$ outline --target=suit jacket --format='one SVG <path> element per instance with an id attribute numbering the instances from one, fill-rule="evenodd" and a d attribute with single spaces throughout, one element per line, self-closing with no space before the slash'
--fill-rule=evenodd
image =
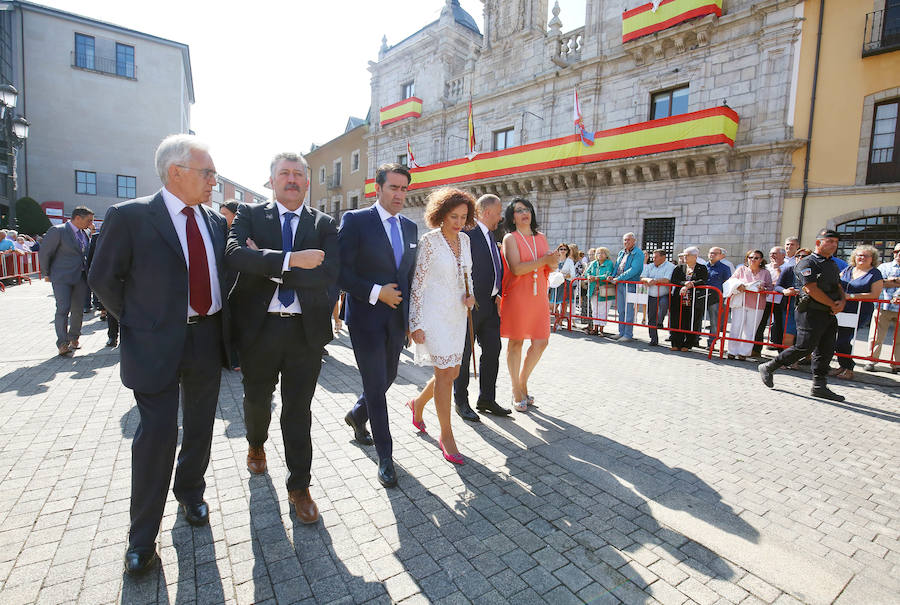
<path id="1" fill-rule="evenodd" d="M 189 274 L 181 245 L 161 193 L 113 205 L 107 212 L 89 272 L 89 285 L 108 311 L 120 321 L 121 378 L 125 386 L 139 392 L 156 392 L 160 386 L 171 380 L 181 359 L 187 330 L 186 320 L 189 296 Z M 222 216 L 202 205 L 198 207 L 205 221 L 213 245 L 220 287 L 225 288 L 224 254 L 227 224 Z M 222 362 L 228 364 L 226 344 L 229 340 L 229 310 L 224 290 L 221 295 L 223 307 L 219 317 L 223 330 Z"/>
<path id="2" fill-rule="evenodd" d="M 283 280 L 282 287 L 294 289 L 302 310 L 302 322 L 308 346 L 322 349 L 333 337 L 330 320 L 333 303 L 329 297 L 329 289 L 337 279 L 339 265 L 336 223 L 330 216 L 303 204 L 296 212 L 299 217 L 292 250 L 319 249 L 325 251 L 325 260 L 315 269 L 292 268 L 282 274 L 285 253 L 282 249 L 282 228 L 277 206 L 271 201 L 265 205 L 241 205 L 230 230 L 226 252 L 227 269 L 238 273 L 236 282 L 228 298 L 235 318 L 232 328 L 238 345 L 241 349 L 252 344 L 259 333 L 278 284 L 269 278 L 275 277 Z M 245 245 L 248 237 L 255 242 L 260 250 L 252 250 Z"/>
<path id="3" fill-rule="evenodd" d="M 484 305 L 492 305 L 491 295 L 494 285 L 494 276 L 493 259 L 488 244 L 480 227 L 476 225 L 474 229 L 464 231 L 469 237 L 471 243 L 473 292 L 479 307 L 488 308 Z M 499 268 L 501 284 L 503 275 L 502 259 Z M 501 287 L 497 295 L 503 292 Z M 498 259 L 500 258 L 498 248 Z"/>
<path id="4" fill-rule="evenodd" d="M 405 331 L 408 325 L 410 287 L 414 273 L 417 248 L 417 225 L 405 217 L 400 216 L 400 225 L 403 242 L 403 254 L 399 268 L 395 262 L 392 245 L 383 227 L 378 212 L 374 205 L 369 208 L 345 212 L 338 235 L 341 259 L 339 281 L 341 289 L 347 292 L 345 315 L 348 325 L 363 329 L 374 329 L 390 324 L 392 328 Z M 380 300 L 374 305 L 369 304 L 369 297 L 374 284 L 384 285 L 390 283 L 396 283 L 403 299 L 396 311 Z"/>
<path id="5" fill-rule="evenodd" d="M 88 249 L 83 251 L 70 225 L 66 224 L 61 224 L 50 227 L 45 235 L 40 249 L 38 253 L 43 276 L 50 277 L 52 283 L 67 284 L 76 284 L 81 278 L 82 272 L 86 270 Z"/>

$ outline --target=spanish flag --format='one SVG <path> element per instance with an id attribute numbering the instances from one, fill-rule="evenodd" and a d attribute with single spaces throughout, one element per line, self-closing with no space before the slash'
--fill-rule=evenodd
<path id="1" fill-rule="evenodd" d="M 477 154 L 475 150 L 476 145 L 474 125 L 473 114 L 473 110 L 471 97 L 468 106 L 467 132 L 468 136 L 467 146 L 468 148 L 466 157 L 470 159 L 474 158 Z"/>
<path id="2" fill-rule="evenodd" d="M 410 146 L 409 141 L 407 141 L 408 163 L 410 167 L 414 167 L 419 168 L 420 166 L 416 162 Z"/>

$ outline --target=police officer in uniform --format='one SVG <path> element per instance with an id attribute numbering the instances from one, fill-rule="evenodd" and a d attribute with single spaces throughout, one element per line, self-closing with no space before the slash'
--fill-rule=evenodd
<path id="1" fill-rule="evenodd" d="M 800 281 L 802 288 L 795 315 L 797 330 L 796 344 L 781 352 L 774 360 L 759 365 L 758 369 L 763 382 L 769 389 L 774 386 L 773 374 L 780 367 L 789 365 L 812 353 L 813 385 L 811 391 L 812 396 L 839 402 L 846 399 L 827 388 L 827 378 L 830 362 L 834 354 L 834 347 L 837 331 L 837 321 L 835 315 L 843 310 L 846 299 L 840 283 L 839 271 L 832 257 L 838 246 L 839 235 L 835 230 L 823 229 L 817 236 L 814 253 L 798 262 L 794 270 Z"/>

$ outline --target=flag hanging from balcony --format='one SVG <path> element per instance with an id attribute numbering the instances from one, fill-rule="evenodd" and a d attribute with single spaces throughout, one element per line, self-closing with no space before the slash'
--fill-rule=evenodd
<path id="1" fill-rule="evenodd" d="M 474 158 L 477 154 L 475 150 L 476 143 L 474 126 L 472 102 L 470 97 L 468 107 L 467 130 L 467 152 L 466 157 L 470 159 Z"/>
<path id="2" fill-rule="evenodd" d="M 574 90 L 574 124 L 578 135 L 579 133 L 582 143 L 586 146 L 593 146 L 595 136 L 592 131 L 588 131 L 585 126 L 583 121 L 583 117 L 581 112 L 579 99 L 577 93 L 577 89 Z"/>
<path id="3" fill-rule="evenodd" d="M 418 168 L 420 167 L 416 162 L 410 146 L 409 141 L 407 141 L 408 166 Z"/>

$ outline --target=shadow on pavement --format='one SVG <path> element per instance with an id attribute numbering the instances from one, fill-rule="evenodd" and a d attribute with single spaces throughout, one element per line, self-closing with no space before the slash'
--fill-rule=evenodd
<path id="1" fill-rule="evenodd" d="M 78 380 L 95 377 L 98 369 L 110 367 L 117 364 L 119 360 L 119 355 L 85 355 L 76 353 L 76 356 L 56 356 L 31 366 L 19 368 L 5 375 L 0 377 L 0 393 L 11 392 L 15 391 L 16 395 L 25 397 L 45 393 L 50 389 L 48 384 L 59 374 L 70 373 L 70 378 Z"/>

